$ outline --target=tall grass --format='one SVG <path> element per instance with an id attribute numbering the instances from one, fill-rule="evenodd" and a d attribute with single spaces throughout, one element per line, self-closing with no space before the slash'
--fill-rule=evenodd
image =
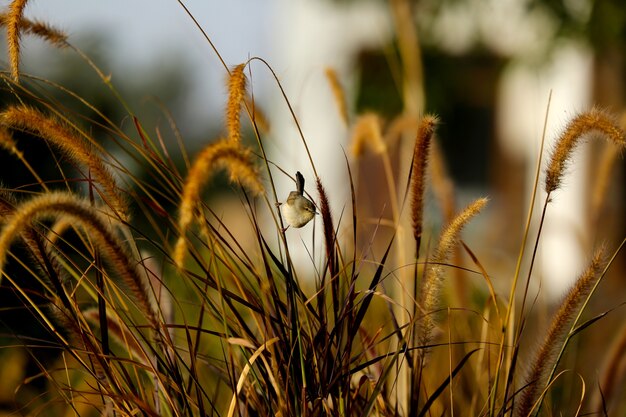
<path id="1" fill-rule="evenodd" d="M 585 396 L 559 392 L 568 373 L 577 372 L 562 364 L 574 338 L 590 326 L 601 324 L 609 309 L 584 316 L 590 300 L 625 243 L 597 251 L 557 309 L 547 330 L 533 329 L 529 286 L 541 232 L 529 237 L 531 212 L 525 228 L 527 238 L 536 240 L 530 253 L 520 241 L 519 263 L 529 261 L 531 267 L 523 286 L 520 268 L 511 273 L 509 298 L 495 291 L 487 262 L 478 249 L 483 229 L 463 238 L 462 231 L 488 204 L 482 196 L 456 212 L 452 186 L 436 141 L 437 117 L 401 115 L 387 124 L 376 114 L 350 115 L 337 73 L 326 70 L 342 118 L 353 132 L 348 172 L 367 151 L 382 162 L 392 216 L 375 221 L 393 232 L 362 236 L 361 225 L 372 221 L 363 217 L 353 175 L 348 176 L 352 204 L 349 217 L 333 218 L 333 204 L 310 156 L 316 194 L 309 189 L 321 215 L 324 250 L 307 265 L 293 261 L 278 203 L 290 190 L 277 190 L 274 177 L 284 174 L 280 162 L 269 159 L 265 151 L 267 122 L 249 94 L 246 73 L 251 62 L 224 68 L 229 96 L 224 115 L 225 137 L 208 143 L 181 172 L 158 129 L 151 133 L 129 109 L 136 131 L 127 134 L 106 117 L 96 122 L 76 113 L 59 111 L 45 89 L 53 89 L 74 98 L 71 92 L 19 71 L 20 36 L 23 32 L 58 40 L 78 53 L 119 99 L 111 80 L 59 32 L 48 26 L 36 31 L 22 15 L 27 1 L 13 1 L 1 21 L 7 27 L 11 69 L 1 77 L 15 99 L 0 111 L 0 144 L 37 178 L 34 192 L 5 189 L 0 197 L 0 266 L 3 286 L 10 285 L 47 332 L 42 340 L 19 339 L 26 351 L 54 350 L 55 362 L 37 361 L 40 370 L 16 390 L 19 395 L 31 381 L 41 381 L 42 391 L 18 402 L 19 413 L 32 415 L 177 416 L 432 416 L 436 415 L 519 416 L 573 412 L 587 406 Z M 544 182 L 547 194 L 540 223 L 562 184 L 566 166 L 577 143 L 593 132 L 606 137 L 620 150 L 625 144 L 622 128 L 607 112 L 594 109 L 575 116 L 558 140 L 550 159 Z M 227 223 L 202 197 L 219 170 L 225 170 L 246 216 L 236 224 Z M 26 146 L 47 149 L 47 144 L 60 151 L 74 171 L 62 174 L 62 185 L 44 183 L 19 149 Z M 585 381 L 585 391 L 593 391 L 593 411 L 625 412 L 618 399 L 625 383 L 608 370 L 599 389 L 593 380 Z M 458 308 L 449 301 L 462 298 L 450 277 L 459 269 L 484 280 L 468 304 Z M 407 178 L 397 178 L 390 156 L 402 136 L 414 138 L 412 162 Z M 438 231 L 429 226 L 425 205 L 432 187 L 447 223 Z M 98 143 L 89 124 L 102 126 L 120 147 L 114 153 Z M 624 362 L 624 337 L 617 337 L 610 363 Z M 146 174 L 133 173 L 118 159 L 119 151 L 142 167 Z M 404 55 L 419 49 L 412 32 L 402 38 Z M 416 79 L 407 74 L 405 100 L 415 100 Z M 402 2 L 394 1 L 399 30 L 405 26 Z M 276 83 L 297 126 L 298 120 L 277 77 Z M 524 352 L 523 343 L 543 339 L 534 353 Z M 84 98 L 78 99 L 86 113 L 97 109 Z M 35 279 L 36 289 L 25 284 L 24 275 Z M 254 146 L 247 145 L 243 135 L 254 135 Z M 402 222 L 403 210 L 410 210 L 410 222 Z M 461 263 L 460 251 L 467 253 L 469 262 Z M 183 141 L 178 158 L 187 158 Z M 44 140 L 25 143 L 25 137 L 36 137 Z M 246 239 L 233 230 L 244 228 Z M 408 67 L 420 66 L 412 59 Z"/>

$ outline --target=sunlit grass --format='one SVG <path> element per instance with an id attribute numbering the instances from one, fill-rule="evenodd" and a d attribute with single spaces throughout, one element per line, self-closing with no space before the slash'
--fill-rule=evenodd
<path id="1" fill-rule="evenodd" d="M 323 233 L 309 263 L 294 262 L 279 205 L 291 190 L 277 190 L 274 178 L 287 173 L 265 153 L 267 122 L 248 93 L 247 62 L 224 67 L 229 95 L 225 108 L 225 136 L 209 143 L 186 164 L 185 142 L 178 140 L 179 150 L 165 144 L 177 142 L 178 132 L 165 133 L 142 124 L 110 82 L 86 55 L 74 48 L 127 112 L 135 130 L 127 134 L 101 113 L 98 121 L 83 116 L 80 110 L 65 113 L 48 91 L 76 99 L 70 90 L 19 72 L 19 35 L 30 30 L 21 16 L 25 2 L 14 1 L 2 24 L 12 28 L 11 71 L 1 75 L 14 100 L 0 109 L 1 146 L 29 169 L 28 192 L 19 187 L 4 189 L 0 199 L 0 267 L 3 272 L 2 285 L 13 288 L 23 308 L 30 310 L 45 334 L 39 338 L 20 337 L 20 328 L 3 356 L 25 362 L 18 352 L 52 351 L 53 360 L 45 361 L 31 355 L 40 372 L 28 377 L 20 369 L 0 365 L 0 373 L 16 385 L 16 409 L 26 415 L 269 416 L 420 416 L 433 415 L 521 416 L 574 411 L 588 402 L 582 393 L 560 394 L 561 380 L 577 370 L 563 367 L 562 360 L 573 339 L 589 326 L 600 324 L 610 308 L 585 316 L 581 315 L 624 244 L 591 253 L 589 265 L 560 304 L 545 335 L 527 325 L 538 308 L 528 290 L 541 231 L 530 237 L 530 219 L 539 216 L 541 226 L 575 145 L 593 130 L 609 138 L 619 150 L 624 148 L 624 132 L 610 114 L 596 109 L 578 114 L 558 140 L 544 181 L 538 169 L 535 187 L 548 190 L 542 213 L 530 212 L 520 246 L 517 271 L 510 271 L 510 293 L 500 295 L 494 288 L 488 261 L 475 248 L 490 230 L 478 230 L 463 239 L 462 230 L 485 210 L 489 199 L 478 196 L 463 209 L 455 209 L 453 189 L 436 142 L 437 117 L 428 114 L 418 119 L 400 115 L 386 125 L 378 114 L 349 115 L 340 81 L 332 70 L 326 70 L 340 115 L 353 133 L 347 162 L 351 204 L 338 219 L 310 152 L 309 196 L 316 202 Z M 380 160 L 391 217 L 363 218 L 352 169 L 366 153 Z M 203 198 L 220 171 L 226 171 L 243 216 L 231 224 Z M 54 164 L 61 180 L 45 182 L 19 151 L 27 146 L 60 151 Z M 402 134 L 415 140 L 409 177 L 398 177 L 390 158 Z M 438 197 L 445 225 L 439 230 L 426 230 L 424 206 L 428 187 Z M 450 277 L 460 271 L 482 278 L 473 297 L 464 294 Z M 620 395 L 618 378 L 605 378 L 603 401 L 591 404 L 599 412 Z M 618 363 L 623 360 L 623 348 L 591 358 L 600 367 L 606 359 Z M 95 126 L 106 131 L 117 148 L 103 147 L 91 133 Z M 299 122 L 277 77 L 275 81 L 295 125 Z M 534 353 L 520 352 L 522 344 L 544 339 Z M 97 111 L 87 97 L 78 99 L 83 112 Z M 599 391 L 596 382 L 581 378 L 587 391 Z M 378 229 L 366 236 L 360 227 L 374 223 Z M 259 58 L 252 59 L 273 75 L 271 66 Z M 252 130 L 243 132 L 241 118 L 247 118 Z M 142 170 L 136 172 L 120 161 L 131 161 Z M 525 276 L 520 272 L 522 262 L 531 265 Z M 402 212 L 410 210 L 410 221 L 403 221 Z M 307 137 L 300 138 L 308 153 Z M 467 300 L 458 307 L 451 300 Z"/>

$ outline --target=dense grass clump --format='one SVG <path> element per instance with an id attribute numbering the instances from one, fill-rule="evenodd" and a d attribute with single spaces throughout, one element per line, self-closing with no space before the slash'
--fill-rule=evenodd
<path id="1" fill-rule="evenodd" d="M 488 261 L 478 249 L 488 230 L 474 230 L 463 239 L 463 230 L 486 210 L 489 198 L 477 197 L 459 210 L 437 141 L 438 116 L 418 114 L 407 104 L 407 112 L 387 122 L 374 112 L 351 116 L 340 78 L 331 68 L 325 72 L 341 118 L 352 135 L 346 160 L 352 206 L 337 216 L 303 134 L 300 139 L 309 157 L 310 189 L 302 190 L 316 204 L 322 237 L 314 236 L 309 263 L 295 262 L 280 206 L 290 190 L 276 190 L 277 175 L 292 176 L 266 155 L 269 123 L 252 98 L 247 74 L 253 61 L 272 74 L 297 127 L 298 119 L 272 68 L 261 57 L 224 69 L 228 98 L 223 116 L 225 133 L 206 144 L 187 165 L 184 141 L 172 151 L 160 130 L 145 128 L 120 97 L 111 81 L 59 30 L 24 18 L 25 0 L 13 0 L 0 20 L 6 28 L 10 69 L 1 76 L 13 99 L 0 109 L 0 147 L 26 167 L 32 178 L 24 187 L 5 187 L 0 194 L 0 255 L 1 285 L 12 289 L 21 304 L 39 323 L 44 335 L 35 340 L 13 329 L 17 346 L 30 353 L 38 371 L 24 378 L 15 392 L 15 410 L 27 415 L 134 416 L 428 416 L 451 415 L 502 416 L 559 415 L 560 410 L 623 413 L 626 406 L 618 399 L 626 382 L 613 371 L 625 362 L 624 335 L 616 337 L 615 347 L 585 359 L 606 367 L 600 383 L 586 379 L 562 359 L 576 347 L 571 341 L 589 327 L 600 327 L 611 307 L 585 315 L 591 299 L 624 246 L 607 244 L 590 253 L 589 265 L 557 306 L 540 306 L 530 289 L 545 214 L 567 174 L 564 170 L 577 144 L 591 133 L 607 138 L 618 151 L 625 147 L 624 131 L 612 115 L 596 108 L 575 116 L 555 144 L 544 178 L 538 169 L 532 201 L 543 177 L 546 194 L 537 231 L 530 231 L 534 204 L 530 205 L 527 224 L 514 225 L 524 231 L 515 269 L 494 286 Z M 128 134 L 84 98 L 78 98 L 82 110 L 99 115 L 97 122 L 76 111 L 65 111 L 47 92 L 52 90 L 76 99 L 67 89 L 20 72 L 20 36 L 30 33 L 78 53 L 129 113 L 135 129 Z M 390 214 L 373 219 L 363 214 L 355 169 L 366 157 L 379 160 Z M 204 198 L 214 179 L 225 172 L 244 214 L 235 224 L 229 223 Z M 33 146 L 52 154 L 60 180 L 45 181 L 21 150 Z M 413 141 L 406 177 L 395 164 L 398 147 L 407 138 Z M 483 277 L 469 297 L 451 276 Z M 436 196 L 443 225 L 435 228 L 426 209 L 430 197 Z M 537 311 L 553 311 L 547 330 L 534 325 Z M 119 149 L 112 150 L 91 133 L 103 128 Z M 401 38 L 401 55 L 412 56 L 409 36 Z M 406 76 L 406 100 L 422 95 L 410 92 L 416 81 Z M 143 173 L 132 172 L 123 161 L 134 160 Z M 586 389 L 562 393 L 580 379 Z M 45 362 L 35 352 L 44 349 L 54 353 Z M 35 380 L 40 384 L 36 392 L 25 389 Z M 399 14 L 399 31 L 409 30 Z M 408 70 L 419 63 L 409 60 Z"/>

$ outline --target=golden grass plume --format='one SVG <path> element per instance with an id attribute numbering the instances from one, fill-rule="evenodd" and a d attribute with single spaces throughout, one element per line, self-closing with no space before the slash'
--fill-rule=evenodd
<path id="1" fill-rule="evenodd" d="M 60 269 L 55 258 L 47 256 L 46 246 L 42 237 L 35 228 L 25 227 L 20 233 L 21 238 L 29 249 L 31 257 L 35 263 L 39 267 L 47 271 L 42 276 L 46 277 L 51 277 L 53 273 L 56 277 L 60 277 Z M 16 207 L 18 203 L 13 193 L 3 190 L 0 193 L 0 219 L 5 219 L 14 215 Z"/>
<path id="2" fill-rule="evenodd" d="M 14 139 L 10 131 L 2 126 L 0 126 L 0 146 L 16 156 L 21 157 L 22 154 L 17 147 L 17 144 Z"/>
<path id="3" fill-rule="evenodd" d="M 228 134 L 228 138 L 232 141 L 239 142 L 241 141 L 241 133 L 240 120 L 241 106 L 246 96 L 246 90 L 247 80 L 244 71 L 247 64 L 239 64 L 232 69 L 228 78 L 228 98 L 226 110 L 226 125 Z"/>
<path id="4" fill-rule="evenodd" d="M 36 221 L 51 218 L 69 218 L 74 225 L 82 228 L 93 242 L 94 246 L 103 256 L 114 272 L 121 277 L 133 293 L 141 310 L 149 319 L 152 325 L 156 326 L 157 322 L 147 290 L 143 281 L 131 257 L 127 252 L 119 236 L 115 233 L 106 217 L 102 214 L 88 201 L 66 192 L 48 192 L 34 197 L 16 206 L 14 213 L 6 217 L 0 235 L 0 271 L 4 269 L 6 259 L 12 242 Z"/>
<path id="5" fill-rule="evenodd" d="M 541 344 L 531 358 L 529 369 L 525 378 L 525 388 L 522 393 L 520 400 L 517 402 L 515 416 L 529 416 L 545 387 L 549 383 L 548 379 L 558 357 L 561 349 L 582 305 L 592 290 L 595 284 L 600 277 L 604 266 L 604 251 L 601 247 L 596 252 L 586 270 L 581 274 L 560 305 Z"/>
<path id="6" fill-rule="evenodd" d="M 356 121 L 353 128 L 352 135 L 350 140 L 352 153 L 356 156 L 360 156 L 368 150 L 376 154 L 383 154 L 387 148 L 382 134 L 381 121 L 379 116 L 372 112 L 368 112 L 359 116 Z"/>
<path id="7" fill-rule="evenodd" d="M 327 79 L 340 114 L 342 120 L 347 127 L 349 120 L 348 111 L 346 97 L 344 90 L 339 80 L 337 72 L 331 67 L 327 67 L 325 70 L 325 75 Z"/>
<path id="8" fill-rule="evenodd" d="M 431 339 L 435 323 L 432 313 L 437 307 L 440 292 L 444 275 L 444 266 L 448 261 L 460 239 L 460 234 L 465 225 L 482 210 L 489 200 L 486 198 L 479 198 L 468 205 L 446 226 L 442 232 L 437 246 L 433 254 L 429 259 L 422 285 L 420 296 L 420 306 L 425 314 L 421 322 L 421 330 L 419 336 L 419 340 L 422 345 L 428 345 Z"/>
<path id="9" fill-rule="evenodd" d="M 23 33 L 31 34 L 40 38 L 59 48 L 67 47 L 68 45 L 67 34 L 58 29 L 53 27 L 46 23 L 38 20 L 32 20 L 22 17 L 18 23 L 19 30 Z M 7 27 L 8 29 L 9 17 L 9 13 L 3 11 L 0 15 L 0 26 Z"/>
<path id="10" fill-rule="evenodd" d="M 252 161 L 250 150 L 229 139 L 222 139 L 208 145 L 202 150 L 193 163 L 183 186 L 181 203 L 179 209 L 179 215 L 178 224 L 181 235 L 176 244 L 174 255 L 174 259 L 177 265 L 182 265 L 186 248 L 185 231 L 193 221 L 195 208 L 199 201 L 201 190 L 215 172 L 223 168 L 228 170 L 231 182 L 238 182 L 245 186 L 256 195 L 263 194 L 264 188 L 257 171 Z"/>
<path id="11" fill-rule="evenodd" d="M 13 0 L 10 4 L 6 19 L 7 37 L 7 49 L 9 54 L 9 58 L 11 70 L 11 76 L 15 82 L 19 82 L 20 49 L 20 30 L 22 26 L 22 17 L 28 0 Z"/>
<path id="12" fill-rule="evenodd" d="M 436 116 L 431 115 L 427 115 L 422 118 L 420 123 L 415 141 L 411 179 L 411 201 L 412 209 L 411 211 L 414 237 L 416 241 L 417 247 L 416 254 L 419 250 L 423 228 L 423 218 L 424 196 L 427 168 L 429 160 L 429 152 L 432 139 L 438 120 Z"/>
<path id="13" fill-rule="evenodd" d="M 549 194 L 559 188 L 561 184 L 563 174 L 565 169 L 574 149 L 583 137 L 591 133 L 599 133 L 605 136 L 614 142 L 618 147 L 623 148 L 626 144 L 623 131 L 615 120 L 605 112 L 597 108 L 594 108 L 589 111 L 579 114 L 569 122 L 562 134 L 560 136 L 552 152 L 546 173 L 545 186 L 545 191 Z"/>
<path id="14" fill-rule="evenodd" d="M 336 238 L 329 200 L 325 189 L 319 177 L 316 177 L 316 185 L 320 199 L 320 209 L 323 225 L 323 234 L 325 242 L 328 266 L 332 277 L 336 281 L 335 276 L 338 272 L 337 257 L 335 249 L 335 242 Z"/>
<path id="15" fill-rule="evenodd" d="M 121 219 L 127 220 L 129 216 L 126 202 L 119 191 L 115 179 L 91 144 L 86 140 L 73 128 L 52 115 L 46 115 L 34 108 L 22 105 L 9 107 L 0 114 L 0 125 L 5 127 L 24 131 L 40 137 L 52 144 L 72 160 L 87 167 L 103 190 L 102 198 Z"/>

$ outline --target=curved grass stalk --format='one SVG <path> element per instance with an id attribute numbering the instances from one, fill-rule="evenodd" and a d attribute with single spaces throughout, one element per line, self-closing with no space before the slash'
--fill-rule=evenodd
<path id="1" fill-rule="evenodd" d="M 73 219 L 74 224 L 80 226 L 89 233 L 91 238 L 95 240 L 97 247 L 109 262 L 111 267 L 119 274 L 135 295 L 141 310 L 149 320 L 152 325 L 157 328 L 157 320 L 142 279 L 118 238 L 111 228 L 107 219 L 92 207 L 90 203 L 70 194 L 61 192 L 52 192 L 34 197 L 16 207 L 15 214 L 7 218 L 0 233 L 0 271 L 4 268 L 5 260 L 11 244 L 24 228 L 36 221 L 47 218 L 66 217 Z"/>
<path id="2" fill-rule="evenodd" d="M 566 346 L 575 324 L 580 316 L 584 305 L 592 294 L 602 276 L 603 264 L 602 260 L 603 251 L 599 250 L 595 255 L 587 268 L 580 276 L 561 304 L 552 321 L 543 342 L 533 357 L 528 375 L 525 381 L 526 386 L 519 402 L 517 402 L 515 415 L 521 417 L 530 416 L 537 401 L 540 409 L 541 402 L 539 393 L 543 386 L 550 382 L 560 358 Z"/>
<path id="3" fill-rule="evenodd" d="M 574 291 L 580 286 L 591 287 L 587 289 L 583 288 L 580 295 L 579 307 L 570 313 L 576 313 L 575 318 L 571 322 L 566 337 L 554 359 L 553 364 L 547 377 L 546 381 L 552 381 L 557 369 L 559 363 L 571 338 L 577 334 L 580 329 L 578 327 L 581 317 L 598 286 L 606 274 L 609 268 L 615 260 L 626 244 L 626 238 L 624 238 L 619 246 L 614 252 L 611 258 L 603 266 L 599 271 L 601 265 L 598 265 L 596 273 L 597 277 L 588 283 L 584 281 L 576 284 Z M 589 269 L 595 268 L 595 257 Z M 579 280 L 580 282 L 585 278 L 585 273 Z M 540 408 L 543 400 L 542 397 L 538 407 Z M 596 257 L 600 258 L 602 254 L 601 251 Z M 570 297 L 568 296 L 564 305 L 568 302 Z"/>
<path id="4" fill-rule="evenodd" d="M 85 141 L 78 133 L 53 117 L 44 115 L 39 111 L 31 107 L 20 105 L 9 107 L 0 114 L 0 123 L 6 127 L 26 131 L 42 138 L 52 144 L 73 160 L 89 168 L 104 191 L 103 199 L 121 219 L 128 219 L 128 211 L 126 203 L 118 190 L 115 179 L 104 164 L 101 158 L 93 149 L 89 142 Z"/>
<path id="5" fill-rule="evenodd" d="M 235 392 L 233 394 L 227 415 L 227 417 L 231 417 L 234 416 L 236 406 L 237 402 L 237 398 L 240 393 L 246 378 L 251 369 L 252 366 L 255 362 L 262 354 L 267 348 L 280 340 L 278 337 L 274 337 L 266 342 L 258 348 L 256 350 L 250 358 L 244 367 L 240 375 L 236 388 Z"/>
<path id="6" fill-rule="evenodd" d="M 186 242 L 185 231 L 192 223 L 196 207 L 199 202 L 202 189 L 214 173 L 221 168 L 225 168 L 229 171 L 231 181 L 244 184 L 257 195 L 263 194 L 264 188 L 252 163 L 250 151 L 237 142 L 229 139 L 215 142 L 204 148 L 193 163 L 183 187 L 179 213 L 178 225 L 181 234 L 174 249 L 174 260 L 179 267 L 183 265 L 186 249 Z"/>

